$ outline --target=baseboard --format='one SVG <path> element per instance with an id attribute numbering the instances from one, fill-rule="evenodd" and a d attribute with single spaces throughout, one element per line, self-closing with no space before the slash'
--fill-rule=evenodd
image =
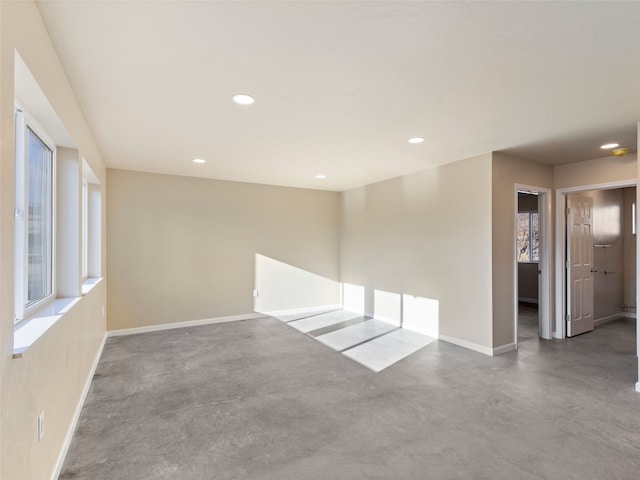
<path id="1" fill-rule="evenodd" d="M 444 335 L 439 335 L 439 339 L 468 349 L 482 353 L 489 356 L 493 356 L 494 353 L 492 348 L 484 346 L 463 340 L 457 338 Z"/>
<path id="2" fill-rule="evenodd" d="M 636 383 L 635 386 L 635 390 L 638 392 L 640 392 L 640 381 Z"/>
<path id="3" fill-rule="evenodd" d="M 399 327 L 402 325 L 401 324 L 400 320 L 395 320 L 385 316 L 377 315 L 374 313 L 365 312 L 363 316 L 367 317 L 384 322 Z"/>
<path id="4" fill-rule="evenodd" d="M 252 314 L 239 315 L 204 319 L 165 324 L 161 324 L 142 327 L 137 327 L 125 329 L 113 330 L 107 332 L 107 337 L 114 337 L 118 336 L 152 332 L 165 330 L 182 328 L 205 325 L 253 319 L 262 318 L 266 315 L 259 313 L 254 313 Z"/>
<path id="5" fill-rule="evenodd" d="M 629 312 L 625 312 L 623 313 L 624 317 L 629 318 L 636 319 L 637 317 L 637 313 Z"/>
<path id="6" fill-rule="evenodd" d="M 626 314 L 623 312 L 621 312 L 616 314 L 603 317 L 597 319 L 593 322 L 595 327 L 596 326 L 611 321 L 618 319 L 622 317 L 626 317 Z"/>
<path id="7" fill-rule="evenodd" d="M 309 307 L 304 307 L 292 309 L 274 311 L 258 312 L 266 315 L 275 316 L 284 315 L 304 313 L 314 313 L 319 311 L 328 310 L 339 310 L 343 307 L 339 304 L 332 304 L 330 305 L 325 305 Z"/>
<path id="8" fill-rule="evenodd" d="M 515 350 L 516 350 L 516 344 L 512 342 L 513 343 L 506 344 L 498 347 L 494 347 L 493 350 L 493 356 L 499 355 L 505 353 Z"/>
<path id="9" fill-rule="evenodd" d="M 403 325 L 402 328 L 406 330 L 437 339 L 441 338 L 438 331 L 433 331 L 426 329 L 414 328 Z"/>
<path id="10" fill-rule="evenodd" d="M 95 357 L 80 398 L 77 404 L 72 421 L 65 436 L 62 448 L 59 454 L 51 480 L 57 480 L 61 471 L 78 423 L 82 409 L 84 405 L 94 376 L 102 354 L 107 338 L 107 333 L 103 337 L 97 353 Z"/>

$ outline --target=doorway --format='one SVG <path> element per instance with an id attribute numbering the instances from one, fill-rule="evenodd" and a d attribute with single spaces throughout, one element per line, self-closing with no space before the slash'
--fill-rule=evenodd
<path id="1" fill-rule="evenodd" d="M 635 212 L 636 190 L 634 185 L 610 185 L 605 188 L 595 188 L 565 193 L 563 197 L 565 208 L 565 239 L 563 252 L 565 257 L 564 282 L 562 334 L 568 338 L 590 332 L 610 321 L 636 316 L 636 255 Z"/>
<path id="2" fill-rule="evenodd" d="M 517 349 L 520 342 L 539 337 L 550 340 L 552 334 L 551 281 L 551 262 L 550 258 L 551 234 L 551 221 L 550 190 L 543 188 L 516 184 L 515 197 L 514 267 L 515 271 L 514 312 L 514 343 Z"/>
<path id="3" fill-rule="evenodd" d="M 518 191 L 516 230 L 517 278 L 518 326 L 518 344 L 530 339 L 538 337 L 539 325 L 539 277 L 541 272 L 539 268 L 540 252 L 539 197 L 537 192 Z"/>

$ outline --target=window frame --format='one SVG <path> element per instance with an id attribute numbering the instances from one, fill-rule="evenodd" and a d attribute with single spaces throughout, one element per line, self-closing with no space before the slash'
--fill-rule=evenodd
<path id="1" fill-rule="evenodd" d="M 89 277 L 89 199 L 89 185 L 87 180 L 83 176 L 81 190 L 82 188 L 82 201 L 81 205 L 82 213 L 82 222 L 81 227 L 82 243 L 81 248 L 82 252 L 81 265 L 81 278 L 84 283 Z"/>
<path id="2" fill-rule="evenodd" d="M 533 255 L 534 235 L 534 229 L 532 228 L 533 222 L 533 216 L 537 214 L 538 226 L 538 230 L 540 227 L 540 216 L 538 211 L 518 211 L 516 219 L 516 228 L 517 230 L 518 218 L 521 215 L 528 215 L 528 225 L 529 247 L 529 260 L 527 261 L 519 259 L 519 255 L 518 253 L 517 263 L 526 264 L 538 264 L 540 261 L 539 245 L 540 243 L 538 238 L 538 260 L 532 260 Z M 516 240 L 517 243 L 517 237 Z"/>
<path id="3" fill-rule="evenodd" d="M 57 270 L 56 257 L 56 227 L 57 223 L 56 206 L 57 202 L 56 179 L 56 145 L 41 127 L 20 105 L 16 104 L 14 113 L 15 129 L 15 185 L 14 236 L 15 240 L 14 253 L 15 257 L 14 288 L 14 325 L 28 318 L 38 310 L 54 301 L 57 295 L 56 274 Z M 28 209 L 29 203 L 28 194 L 29 166 L 28 151 L 29 131 L 39 139 L 51 153 L 50 162 L 50 175 L 48 179 L 50 190 L 50 206 L 49 210 L 50 218 L 49 238 L 47 248 L 50 259 L 47 266 L 47 273 L 49 277 L 50 289 L 47 295 L 28 305 L 29 262 L 28 257 L 29 227 L 30 223 Z"/>

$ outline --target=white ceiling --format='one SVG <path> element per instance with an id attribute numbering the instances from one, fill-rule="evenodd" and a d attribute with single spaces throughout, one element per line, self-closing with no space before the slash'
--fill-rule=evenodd
<path id="1" fill-rule="evenodd" d="M 491 151 L 505 151 L 551 165 L 606 156 L 598 146 L 612 140 L 636 150 L 636 126 L 640 116 L 640 2 L 222 2 L 101 2 L 43 1 L 37 5 L 108 167 L 300 187 L 343 190 Z M 258 102 L 249 108 L 231 103 L 232 94 L 240 92 L 253 94 Z M 413 146 L 406 142 L 412 136 L 425 136 L 426 142 Z M 193 165 L 192 157 L 206 158 L 206 165 Z M 328 176 L 323 181 L 314 178 L 319 172 Z"/>

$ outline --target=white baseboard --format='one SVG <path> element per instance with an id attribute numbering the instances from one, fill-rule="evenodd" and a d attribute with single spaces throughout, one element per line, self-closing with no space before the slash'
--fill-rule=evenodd
<path id="1" fill-rule="evenodd" d="M 72 421 L 68 429 L 64 439 L 62 448 L 58 456 L 53 474 L 50 478 L 53 480 L 57 480 L 61 471 L 78 423 L 82 409 L 84 405 L 94 376 L 106 342 L 107 335 L 106 333 L 103 337 L 86 381 L 81 395 L 76 407 Z"/>
<path id="2" fill-rule="evenodd" d="M 640 392 L 640 381 L 636 383 L 635 386 L 635 390 L 638 392 Z"/>
<path id="3" fill-rule="evenodd" d="M 599 318 L 594 320 L 594 326 L 609 322 L 610 321 L 618 319 L 627 315 L 623 312 Z"/>
<path id="4" fill-rule="evenodd" d="M 307 313 L 313 313 L 325 310 L 339 310 L 343 307 L 339 304 L 332 304 L 330 305 L 325 305 L 308 307 L 304 307 L 284 310 L 259 312 L 265 315 L 275 316 L 292 314 Z"/>
<path id="5" fill-rule="evenodd" d="M 406 330 L 437 339 L 441 338 L 438 331 L 434 331 L 426 329 L 418 328 L 414 328 L 410 326 L 407 326 L 403 325 L 402 328 Z"/>
<path id="6" fill-rule="evenodd" d="M 624 312 L 623 316 L 624 315 L 627 318 L 631 318 L 636 319 L 637 317 L 637 313 L 629 312 Z"/>
<path id="7" fill-rule="evenodd" d="M 394 319 L 373 313 L 366 312 L 365 311 L 364 316 L 388 323 L 395 326 L 399 327 L 402 325 L 401 324 L 400 320 L 394 320 Z"/>
<path id="8" fill-rule="evenodd" d="M 252 314 L 238 315 L 205 319 L 154 325 L 142 327 L 137 327 L 125 329 L 113 330 L 107 332 L 108 337 L 114 337 L 118 336 L 152 332 L 173 329 L 182 328 L 205 325 L 230 322 L 253 319 L 262 318 L 266 315 L 259 313 L 254 313 Z"/>
<path id="9" fill-rule="evenodd" d="M 482 353 L 489 356 L 493 356 L 494 353 L 492 348 L 484 346 L 463 340 L 457 338 L 444 335 L 439 335 L 439 339 L 462 347 Z"/>
<path id="10" fill-rule="evenodd" d="M 511 351 L 516 350 L 516 344 L 512 342 L 513 343 L 506 344 L 498 347 L 494 347 L 493 350 L 493 356 L 499 355 Z"/>

